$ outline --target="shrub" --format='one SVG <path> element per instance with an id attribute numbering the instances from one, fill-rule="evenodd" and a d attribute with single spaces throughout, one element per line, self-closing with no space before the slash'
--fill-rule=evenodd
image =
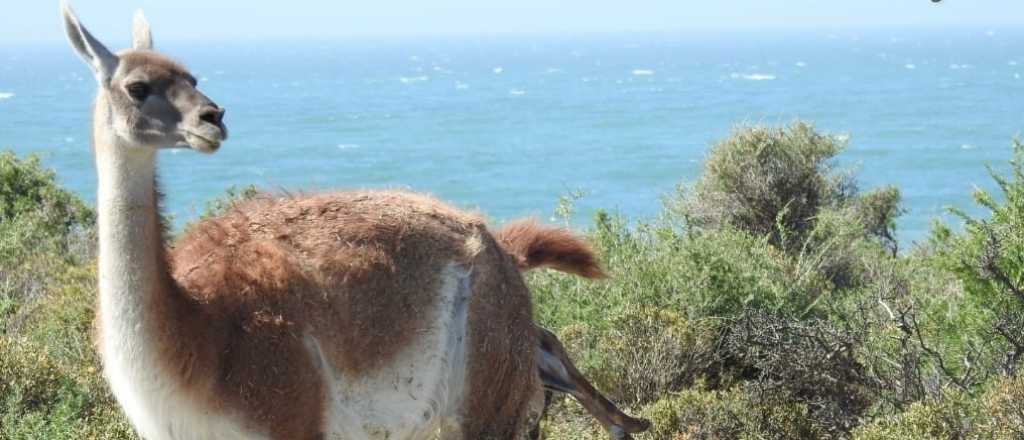
<path id="1" fill-rule="evenodd" d="M 783 404 L 800 406 L 802 419 L 822 435 L 841 437 L 855 426 L 883 391 L 863 362 L 861 349 L 877 321 L 835 319 L 837 315 L 873 282 L 868 263 L 891 264 L 897 261 L 894 220 L 900 213 L 898 191 L 890 187 L 859 195 L 852 175 L 835 171 L 829 162 L 843 147 L 835 138 L 815 132 L 809 125 L 798 123 L 784 129 L 742 128 L 712 149 L 704 172 L 693 191 L 681 191 L 666 200 L 664 212 L 654 222 L 629 225 L 625 219 L 598 212 L 590 236 L 613 277 L 598 284 L 548 272 L 530 276 L 541 323 L 556 329 L 595 384 L 619 402 L 648 404 L 674 393 L 684 393 L 700 382 L 712 392 L 742 387 L 747 403 L 758 408 Z M 727 429 L 710 437 L 733 438 Z"/>
<path id="2" fill-rule="evenodd" d="M 1024 438 L 1024 375 L 996 380 L 979 397 L 954 389 L 946 389 L 936 397 L 913 403 L 905 411 L 873 420 L 854 431 L 853 438 L 857 440 L 891 439 L 900 440 L 913 440 L 925 438 L 946 439 L 967 439 L 1012 440 Z"/>
<path id="3" fill-rule="evenodd" d="M 857 357 L 857 349 L 862 343 L 863 335 L 834 325 L 822 319 L 795 320 L 758 311 L 749 311 L 731 324 L 725 345 L 732 359 L 746 366 L 750 380 L 748 388 L 763 400 L 780 400 L 800 403 L 806 406 L 808 419 L 830 434 L 837 435 L 847 432 L 856 426 L 859 417 L 871 404 L 872 396 L 869 392 L 870 381 Z"/>
<path id="4" fill-rule="evenodd" d="M 60 187 L 52 170 L 43 169 L 37 156 L 20 159 L 9 152 L 0 152 L 0 332 L 10 326 L 18 311 L 44 294 L 48 279 L 65 269 L 68 264 L 79 264 L 91 259 L 94 252 L 94 213 L 75 195 Z"/>
<path id="5" fill-rule="evenodd" d="M 807 406 L 791 401 L 769 400 L 754 397 L 744 390 L 737 388 L 724 391 L 705 391 L 693 389 L 670 395 L 646 408 L 643 414 L 653 422 L 650 437 L 660 440 L 720 440 L 743 439 L 801 439 L 822 438 L 825 434 L 817 428 L 809 417 Z"/>
<path id="6" fill-rule="evenodd" d="M 975 416 L 970 400 L 965 394 L 949 389 L 943 398 L 912 403 L 904 412 L 893 415 L 883 416 L 857 429 L 853 434 L 855 440 L 908 440 L 931 439 L 964 439 L 971 438 L 971 421 Z"/>
<path id="7" fill-rule="evenodd" d="M 702 379 L 712 372 L 718 363 L 718 328 L 711 320 L 689 321 L 678 313 L 668 308 L 653 308 L 636 305 L 610 315 L 611 327 L 598 336 L 598 345 L 604 355 L 601 362 L 593 371 L 592 381 L 622 403 L 651 402 L 668 392 L 683 389 Z"/>
<path id="8" fill-rule="evenodd" d="M 697 182 L 688 209 L 689 219 L 693 225 L 704 228 L 721 228 L 727 225 L 746 231 L 756 236 L 768 236 L 771 243 L 781 248 L 788 248 L 793 243 L 800 243 L 802 239 L 813 227 L 814 218 L 823 207 L 840 204 L 850 198 L 854 184 L 848 175 L 836 172 L 830 161 L 846 146 L 834 137 L 818 133 L 809 124 L 797 122 L 785 128 L 746 127 L 735 130 L 730 137 L 713 146 L 705 162 L 703 174 Z"/>
<path id="9" fill-rule="evenodd" d="M 975 218 L 959 210 L 951 210 L 965 222 L 963 233 L 955 233 L 948 227 L 937 225 L 934 230 L 931 243 L 935 248 L 937 263 L 956 274 L 962 283 L 969 301 L 990 315 L 987 320 L 991 325 L 991 332 L 1003 342 L 1003 372 L 1013 375 L 1024 358 L 1024 309 L 1024 225 L 1024 144 L 1014 141 L 1014 158 L 1010 160 L 1011 176 L 1005 177 L 989 170 L 1000 189 L 1004 200 L 1001 204 L 994 196 L 980 189 L 974 195 L 976 202 L 989 211 L 989 218 Z"/>
<path id="10" fill-rule="evenodd" d="M 1019 439 L 1024 438 L 1024 374 L 1018 374 L 1017 376 L 1000 380 L 995 383 L 988 392 L 979 399 L 982 410 L 977 412 L 977 419 L 974 424 L 984 437 L 999 439 Z"/>
<path id="11" fill-rule="evenodd" d="M 75 195 L 60 187 L 53 171 L 43 168 L 38 157 L 30 155 L 24 159 L 19 159 L 11 152 L 0 152 L 0 225 L 25 216 L 34 216 L 47 234 L 56 237 L 67 236 L 74 228 L 91 227 L 95 219 L 94 213 Z"/>

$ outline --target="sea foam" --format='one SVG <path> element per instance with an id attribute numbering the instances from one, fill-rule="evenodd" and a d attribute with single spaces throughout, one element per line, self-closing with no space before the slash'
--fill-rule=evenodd
<path id="1" fill-rule="evenodd" d="M 6 92 L 0 92 L 0 101 L 9 99 L 14 97 L 15 95 L 14 93 Z"/>
<path id="2" fill-rule="evenodd" d="M 734 73 L 729 76 L 733 79 L 740 79 L 752 81 L 771 81 L 777 79 L 776 75 L 770 74 L 757 73 L 751 74 L 744 74 Z"/>
<path id="3" fill-rule="evenodd" d="M 653 70 L 645 69 L 634 69 L 633 71 L 632 69 L 632 74 L 636 76 L 649 76 L 654 74 L 655 73 Z"/>

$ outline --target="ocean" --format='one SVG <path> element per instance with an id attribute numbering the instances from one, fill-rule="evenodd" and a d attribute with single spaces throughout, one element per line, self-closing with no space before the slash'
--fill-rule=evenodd
<path id="1" fill-rule="evenodd" d="M 218 153 L 208 156 L 184 150 L 161 152 L 160 167 L 167 208 L 179 225 L 201 213 L 205 202 L 219 195 L 229 186 L 254 184 L 265 189 L 296 192 L 369 187 L 399 187 L 428 192 L 463 207 L 476 208 L 497 222 L 526 215 L 549 220 L 560 195 L 582 190 L 574 221 L 584 228 L 596 208 L 621 213 L 635 219 L 656 215 L 663 196 L 697 178 L 709 147 L 739 124 L 784 124 L 803 118 L 820 129 L 849 139 L 849 147 L 838 159 L 838 165 L 856 170 L 864 190 L 892 183 L 901 189 L 906 211 L 897 226 L 904 247 L 927 238 L 930 223 L 952 205 L 982 214 L 970 201 L 975 188 L 994 189 L 986 165 L 1005 171 L 1012 139 L 1023 128 L 1021 99 L 1024 93 L 1024 34 L 981 29 L 919 32 L 890 30 L 772 34 L 630 34 L 365 39 L 313 42 L 157 43 L 159 49 L 188 65 L 200 82 L 200 89 L 224 107 L 231 137 Z M 89 145 L 89 109 L 95 86 L 89 71 L 64 44 L 12 46 L 0 42 L 0 149 L 41 154 L 45 164 L 57 170 L 61 182 L 91 202 L 95 197 L 95 173 Z"/>

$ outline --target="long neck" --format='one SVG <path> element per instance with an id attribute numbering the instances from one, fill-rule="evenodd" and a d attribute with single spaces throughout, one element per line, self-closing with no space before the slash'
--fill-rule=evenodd
<path id="1" fill-rule="evenodd" d="M 120 311 L 131 313 L 144 312 L 162 292 L 166 279 L 166 265 L 163 259 L 163 244 L 155 191 L 155 151 L 148 148 L 139 148 L 128 145 L 113 132 L 109 107 L 102 93 L 97 100 L 94 116 L 94 143 L 98 176 L 99 278 L 101 305 L 104 313 L 116 313 Z"/>

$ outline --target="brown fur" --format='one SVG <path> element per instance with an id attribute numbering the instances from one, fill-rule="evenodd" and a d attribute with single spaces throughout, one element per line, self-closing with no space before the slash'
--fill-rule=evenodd
<path id="1" fill-rule="evenodd" d="M 211 401 L 222 400 L 235 412 L 249 416 L 249 422 L 281 439 L 315 438 L 323 417 L 321 377 L 301 339 L 307 332 L 323 342 L 324 355 L 346 375 L 360 376 L 390 361 L 403 350 L 410 349 L 417 333 L 427 324 L 440 284 L 441 267 L 452 261 L 472 269 L 472 298 L 469 305 L 469 359 L 465 439 L 510 439 L 523 429 L 529 401 L 539 386 L 534 357 L 536 343 L 529 294 L 514 263 L 489 235 L 478 217 L 464 214 L 428 197 L 400 192 L 351 192 L 298 197 L 263 197 L 238 205 L 222 216 L 201 222 L 189 230 L 168 254 L 171 273 L 189 309 L 182 320 L 208 330 L 192 336 L 195 345 L 180 348 L 169 360 L 187 384 Z"/>
<path id="2" fill-rule="evenodd" d="M 567 229 L 540 225 L 532 219 L 514 221 L 495 232 L 495 237 L 505 250 L 515 258 L 518 267 L 525 271 L 540 267 L 547 267 L 589 278 L 602 278 L 606 276 L 600 267 L 590 246 Z"/>
<path id="3" fill-rule="evenodd" d="M 469 331 L 476 339 L 471 341 L 469 355 L 468 384 L 471 394 L 466 402 L 465 439 L 514 439 L 524 434 L 532 421 L 530 412 L 531 401 L 541 390 L 536 364 L 537 335 L 533 323 L 531 298 L 520 273 L 509 256 L 499 246 L 490 234 L 483 234 L 481 260 L 493 263 L 475 266 L 474 293 L 470 304 Z M 495 399 L 495 396 L 510 396 L 506 399 Z"/>

